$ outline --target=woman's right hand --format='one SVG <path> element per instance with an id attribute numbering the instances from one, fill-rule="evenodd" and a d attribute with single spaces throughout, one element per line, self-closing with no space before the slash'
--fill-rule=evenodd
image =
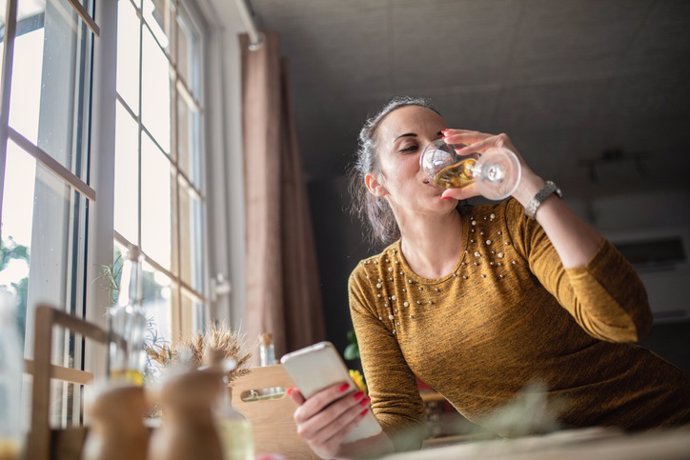
<path id="1" fill-rule="evenodd" d="M 288 394 L 299 407 L 295 410 L 293 417 L 297 427 L 297 433 L 309 446 L 316 454 L 323 458 L 332 458 L 340 456 L 343 451 L 342 447 L 344 438 L 361 420 L 366 413 L 370 410 L 368 406 L 370 399 L 360 391 L 351 392 L 352 386 L 347 383 L 339 383 L 323 389 L 306 400 L 296 388 L 288 388 Z"/>

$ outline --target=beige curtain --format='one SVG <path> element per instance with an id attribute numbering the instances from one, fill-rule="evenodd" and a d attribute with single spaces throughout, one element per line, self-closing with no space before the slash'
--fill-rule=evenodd
<path id="1" fill-rule="evenodd" d="M 244 328 L 248 344 L 255 344 L 258 334 L 265 331 L 273 333 L 277 356 L 324 339 L 325 335 L 319 281 L 309 209 L 290 97 L 286 62 L 279 57 L 279 39 L 276 33 L 266 32 L 264 46 L 252 52 L 248 48 L 249 39 L 246 34 L 241 35 L 243 87 L 243 119 L 246 211 L 246 299 Z"/>

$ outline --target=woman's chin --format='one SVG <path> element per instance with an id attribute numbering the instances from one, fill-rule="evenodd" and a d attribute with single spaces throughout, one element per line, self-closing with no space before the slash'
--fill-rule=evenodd
<path id="1" fill-rule="evenodd" d="M 434 195 L 431 199 L 431 207 L 434 211 L 439 212 L 437 211 L 445 212 L 451 209 L 453 209 L 457 206 L 458 200 L 451 198 L 443 198 L 440 193 L 438 195 Z"/>

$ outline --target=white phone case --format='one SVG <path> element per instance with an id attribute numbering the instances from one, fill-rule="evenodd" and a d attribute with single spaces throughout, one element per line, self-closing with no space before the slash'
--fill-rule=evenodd
<path id="1" fill-rule="evenodd" d="M 350 382 L 353 389 L 357 388 L 349 375 L 347 368 L 334 347 L 330 342 L 321 342 L 316 344 L 284 355 L 281 359 L 281 363 L 303 395 L 307 399 L 320 390 L 339 382 Z M 381 432 L 382 428 L 369 410 L 353 430 L 348 433 L 344 439 L 344 444 L 373 436 Z"/>

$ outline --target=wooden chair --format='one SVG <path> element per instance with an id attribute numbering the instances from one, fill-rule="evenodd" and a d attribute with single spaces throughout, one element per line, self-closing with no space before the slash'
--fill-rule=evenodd
<path id="1" fill-rule="evenodd" d="M 88 429 L 84 427 L 50 429 L 50 382 L 52 378 L 69 379 L 64 368 L 53 366 L 51 362 L 53 337 L 55 326 L 72 331 L 101 344 L 108 344 L 108 333 L 99 326 L 68 314 L 49 305 L 38 305 L 35 312 L 34 362 L 27 369 L 33 376 L 31 419 L 26 458 L 30 460 L 80 460 Z M 256 453 L 280 453 L 288 459 L 305 460 L 318 458 L 297 434 L 292 415 L 296 407 L 293 401 L 284 394 L 284 390 L 295 385 L 280 365 L 256 368 L 249 373 L 232 383 L 232 405 L 252 423 Z M 271 388 L 272 394 L 262 396 L 263 390 Z M 119 346 L 123 345 L 121 339 L 114 337 Z"/>
<path id="2" fill-rule="evenodd" d="M 108 333 L 99 326 L 68 314 L 49 305 L 37 305 L 35 312 L 34 361 L 28 369 L 33 375 L 31 417 L 30 430 L 26 450 L 28 460 L 79 460 L 87 431 L 86 427 L 79 427 L 63 429 L 50 429 L 50 382 L 52 378 L 70 379 L 66 372 L 70 370 L 51 365 L 54 326 L 58 326 L 82 335 L 87 338 L 103 344 L 108 344 Z M 122 346 L 121 340 L 115 340 Z"/>
<path id="3" fill-rule="evenodd" d="M 239 378 L 232 383 L 232 401 L 233 407 L 251 422 L 257 454 L 266 453 L 280 453 L 290 460 L 319 459 L 305 442 L 297 435 L 296 426 L 292 417 L 296 405 L 285 393 L 286 389 L 295 385 L 280 364 L 272 366 L 253 368 L 249 374 Z"/>

